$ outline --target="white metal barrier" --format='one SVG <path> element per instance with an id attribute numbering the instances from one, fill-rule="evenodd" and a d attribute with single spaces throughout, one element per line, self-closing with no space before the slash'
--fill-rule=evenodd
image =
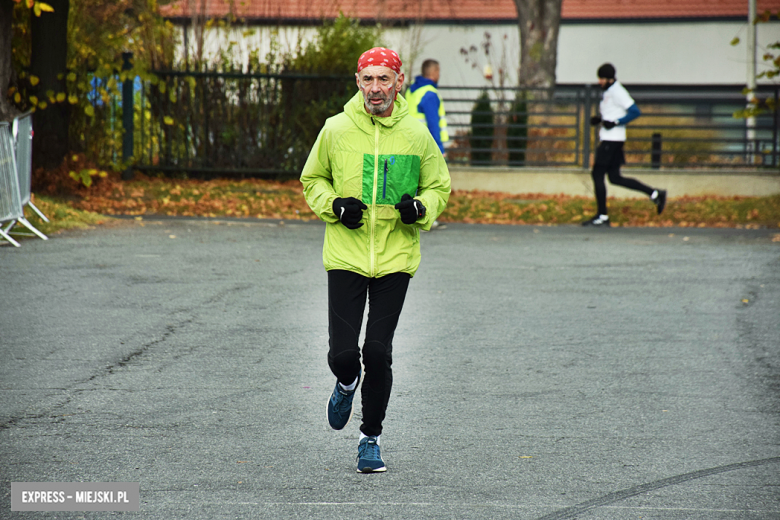
<path id="1" fill-rule="evenodd" d="M 17 177 L 14 164 L 13 142 L 8 122 L 0 122 L 0 236 L 18 248 L 20 244 L 7 234 L 3 226 L 9 222 L 12 227 L 18 218 L 23 217 L 23 213 Z"/>
<path id="2" fill-rule="evenodd" d="M 15 147 L 15 152 L 22 206 L 28 206 L 35 211 L 44 222 L 49 222 L 48 218 L 32 203 L 31 198 L 32 156 L 33 128 L 33 123 L 32 112 L 28 111 L 14 119 L 12 125 L 12 131 Z"/>
<path id="3" fill-rule="evenodd" d="M 17 169 L 14 141 L 10 125 L 6 122 L 0 122 L 0 236 L 18 248 L 20 244 L 9 235 L 10 231 L 18 222 L 44 240 L 49 240 L 46 236 L 29 223 L 24 215 Z"/>

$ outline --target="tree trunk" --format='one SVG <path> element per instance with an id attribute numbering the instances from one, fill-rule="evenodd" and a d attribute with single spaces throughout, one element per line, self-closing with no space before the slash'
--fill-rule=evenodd
<path id="1" fill-rule="evenodd" d="M 12 26 L 14 3 L 12 0 L 0 0 L 0 121 L 11 121 L 18 113 L 14 106 L 8 101 L 7 93 L 10 85 L 13 73 L 12 52 Z"/>
<path id="2" fill-rule="evenodd" d="M 557 45 L 561 15 L 562 0 L 515 0 L 518 16 L 521 49 L 520 58 L 519 83 L 521 87 L 550 88 L 554 87 L 556 79 L 555 72 L 557 61 Z"/>
<path id="3" fill-rule="evenodd" d="M 69 151 L 69 139 L 70 105 L 67 101 L 51 103 L 49 93 L 66 93 L 67 57 L 67 28 L 69 0 L 48 0 L 48 4 L 53 7 L 54 13 L 43 12 L 40 17 L 31 16 L 31 74 L 38 77 L 40 81 L 36 88 L 36 94 L 40 101 L 46 101 L 48 105 L 45 109 L 37 109 L 34 115 L 33 162 L 34 167 L 54 168 L 58 166 Z"/>

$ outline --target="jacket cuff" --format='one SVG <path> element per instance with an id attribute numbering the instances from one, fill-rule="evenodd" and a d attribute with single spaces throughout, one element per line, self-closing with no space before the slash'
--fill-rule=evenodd
<path id="1" fill-rule="evenodd" d="M 339 196 L 334 193 L 333 196 L 328 196 L 327 208 L 320 214 L 320 219 L 328 223 L 335 223 L 339 222 L 339 218 L 336 215 L 333 210 L 333 203 Z"/>

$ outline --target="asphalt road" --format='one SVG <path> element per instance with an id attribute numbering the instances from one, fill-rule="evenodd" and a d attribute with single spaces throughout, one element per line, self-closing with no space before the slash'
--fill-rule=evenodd
<path id="1" fill-rule="evenodd" d="M 340 433 L 328 429 L 324 407 L 335 380 L 327 368 L 326 276 L 321 264 L 322 224 L 165 220 L 136 222 L 24 242 L 21 248 L 0 247 L 1 285 L 0 318 L 0 518 L 106 518 L 120 516 L 149 519 L 295 518 L 480 519 L 780 519 L 780 242 L 771 242 L 778 230 L 602 229 L 451 225 L 423 236 L 423 263 L 410 288 L 395 340 L 395 382 L 381 443 L 388 473 L 363 476 L 354 472 L 360 414 Z M 140 482 L 141 512 L 20 513 L 10 511 L 10 482 Z"/>

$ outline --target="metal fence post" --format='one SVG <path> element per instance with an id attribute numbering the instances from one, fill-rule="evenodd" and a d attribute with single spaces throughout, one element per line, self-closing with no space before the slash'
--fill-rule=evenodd
<path id="1" fill-rule="evenodd" d="M 122 108 L 123 112 L 122 119 L 123 126 L 122 159 L 125 165 L 125 169 L 122 176 L 123 180 L 131 180 L 133 176 L 133 171 L 131 163 L 134 153 L 134 81 L 134 77 L 129 77 L 124 80 L 122 90 Z M 123 63 L 122 70 L 127 71 L 132 69 L 132 61 L 133 53 L 129 52 L 122 53 Z"/>
<path id="2" fill-rule="evenodd" d="M 651 167 L 654 169 L 660 169 L 661 165 L 662 149 L 662 133 L 652 133 L 651 156 Z"/>
<path id="3" fill-rule="evenodd" d="M 780 158 L 778 155 L 778 132 L 780 129 L 780 87 L 775 87 L 774 98 L 775 103 L 773 132 L 772 143 L 773 141 L 772 150 L 772 166 L 776 167 L 780 165 Z"/>

